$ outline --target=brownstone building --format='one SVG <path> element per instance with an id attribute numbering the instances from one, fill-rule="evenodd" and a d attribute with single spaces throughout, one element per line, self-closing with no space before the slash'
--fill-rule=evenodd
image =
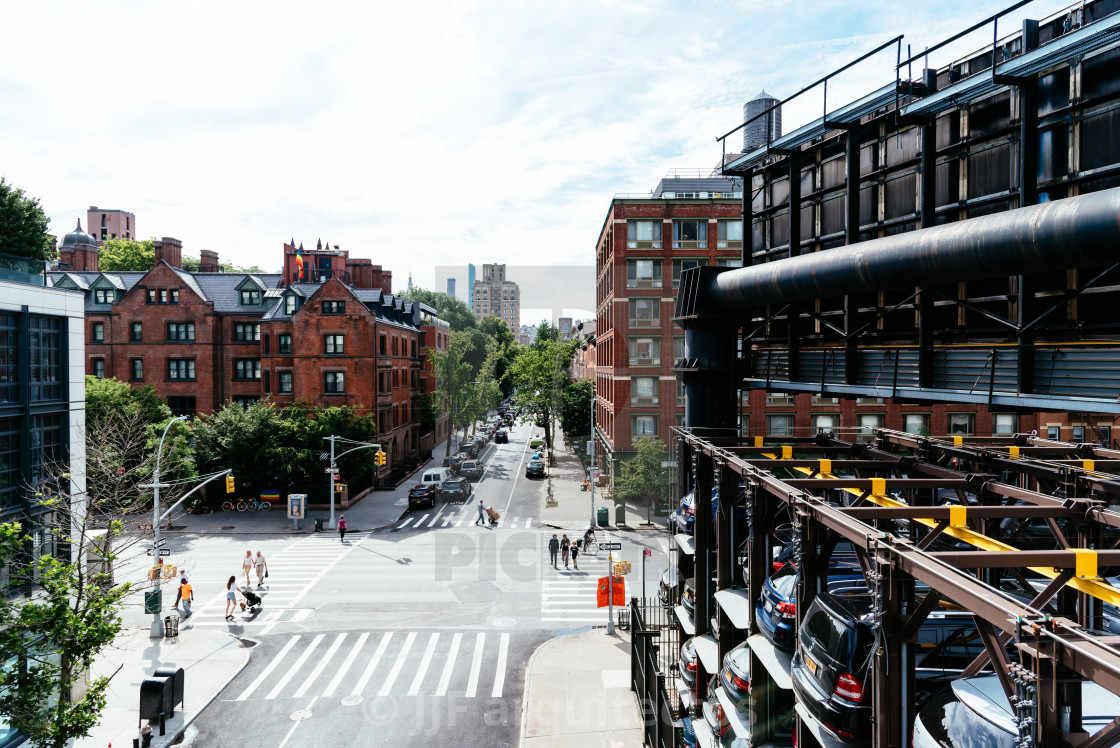
<path id="1" fill-rule="evenodd" d="M 432 339 L 446 345 L 446 331 L 432 309 L 390 294 L 391 273 L 337 249 L 303 250 L 284 244 L 284 273 L 190 273 L 177 266 L 181 248 L 176 240 L 165 240 L 157 250 L 157 264 L 148 272 L 57 271 L 50 274 L 53 286 L 85 292 L 86 372 L 92 376 L 117 378 L 137 385 L 152 384 L 176 414 L 212 413 L 231 401 L 247 405 L 267 395 L 280 404 L 302 399 L 324 407 L 344 405 L 375 413 L 379 440 L 389 444 L 389 461 L 378 477 L 385 480 L 421 459 L 420 402 L 425 387 L 422 327 L 433 329 Z M 208 252 L 208 266 L 217 266 L 217 253 Z M 297 250 L 304 267 L 298 272 Z"/>

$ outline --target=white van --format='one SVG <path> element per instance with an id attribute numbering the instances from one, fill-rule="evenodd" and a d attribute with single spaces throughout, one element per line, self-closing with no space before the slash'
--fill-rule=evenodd
<path id="1" fill-rule="evenodd" d="M 450 477 L 450 471 L 446 468 L 431 468 L 423 472 L 421 479 L 421 483 L 428 484 L 435 484 L 441 486 L 444 481 Z"/>

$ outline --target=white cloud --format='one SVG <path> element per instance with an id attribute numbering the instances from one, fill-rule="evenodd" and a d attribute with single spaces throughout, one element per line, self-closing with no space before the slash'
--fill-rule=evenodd
<path id="1" fill-rule="evenodd" d="M 671 167 L 712 167 L 721 153 L 714 138 L 740 122 L 742 102 L 762 88 L 783 97 L 900 32 L 915 46 L 928 46 L 1001 7 L 997 2 L 953 0 L 887 6 L 867 0 L 741 0 L 686 2 L 675 0 L 574 0 L 566 3 L 420 0 L 405 4 L 257 2 L 136 3 L 125 0 L 33 2 L 7 3 L 0 41 L 10 62 L 0 73 L 0 172 L 42 200 L 58 233 L 66 233 L 91 204 L 133 210 L 142 234 L 182 238 L 189 254 L 207 247 L 236 263 L 278 267 L 280 245 L 290 237 L 313 245 L 319 236 L 392 269 L 402 284 L 410 270 L 420 284 L 432 283 L 435 264 L 500 261 L 516 264 L 590 263 L 609 200 L 615 192 L 646 192 Z M 829 93 L 837 105 L 893 78 L 893 51 L 839 79 Z M 787 130 L 819 114 L 820 100 L 809 97 L 785 114 Z"/>

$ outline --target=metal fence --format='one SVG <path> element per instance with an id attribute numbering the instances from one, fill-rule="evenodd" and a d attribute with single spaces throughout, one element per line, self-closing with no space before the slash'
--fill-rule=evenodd
<path id="1" fill-rule="evenodd" d="M 681 706 L 676 688 L 672 684 L 676 676 L 679 642 L 678 630 L 671 609 L 661 605 L 660 601 L 632 598 L 629 606 L 630 622 L 632 629 L 631 688 L 637 697 L 643 720 L 645 745 L 654 748 L 675 748 L 683 744 L 678 739 L 678 730 L 675 719 L 681 713 Z"/>

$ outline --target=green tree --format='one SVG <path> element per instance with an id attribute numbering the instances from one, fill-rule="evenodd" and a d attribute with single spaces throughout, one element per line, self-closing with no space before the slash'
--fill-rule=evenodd
<path id="1" fill-rule="evenodd" d="M 506 323 L 498 317 L 492 316 L 485 316 L 479 322 L 479 328 L 496 342 L 498 353 L 495 369 L 495 378 L 499 384 L 503 397 L 511 395 L 512 390 L 512 383 L 509 377 L 509 371 L 513 362 L 520 350 L 520 345 Z"/>
<path id="2" fill-rule="evenodd" d="M 273 480 L 278 476 L 296 482 L 307 482 L 310 492 L 316 494 L 326 491 L 326 483 L 322 470 L 325 464 L 320 458 L 324 452 L 329 452 L 329 443 L 325 438 L 333 435 L 341 438 L 336 444 L 336 454 L 341 454 L 357 446 L 351 442 L 375 442 L 377 435 L 376 422 L 373 414 L 364 414 L 349 406 L 318 407 L 308 401 L 297 401 L 278 410 L 281 430 L 276 439 L 276 457 Z M 340 479 L 361 485 L 375 470 L 375 449 L 364 449 L 353 452 L 337 461 Z"/>
<path id="3" fill-rule="evenodd" d="M 37 198 L 28 197 L 22 188 L 15 187 L 0 177 L 0 252 L 42 260 L 50 260 L 52 256 L 52 244 L 48 231 L 49 221 Z"/>
<path id="4" fill-rule="evenodd" d="M 421 302 L 435 309 L 439 317 L 448 322 L 453 332 L 477 327 L 478 323 L 473 312 L 465 302 L 448 294 L 418 287 L 397 294 L 404 299 Z"/>
<path id="5" fill-rule="evenodd" d="M 278 453 L 283 425 L 276 409 L 266 399 L 247 407 L 231 403 L 211 415 L 198 417 L 194 427 L 198 468 L 201 473 L 206 474 L 231 468 L 237 481 L 260 485 L 269 480 L 282 469 L 287 469 Z"/>
<path id="6" fill-rule="evenodd" d="M 665 465 L 670 458 L 666 444 L 657 437 L 643 436 L 633 441 L 636 453 L 632 458 L 621 463 L 619 476 L 614 479 L 615 501 L 629 501 L 640 505 L 645 504 L 647 511 L 647 522 L 650 522 L 651 512 L 653 505 L 663 500 L 669 488 L 670 470 Z"/>
<path id="7" fill-rule="evenodd" d="M 538 337 L 530 347 L 521 350 L 513 362 L 509 372 L 513 385 L 514 399 L 518 406 L 533 414 L 537 421 L 544 424 L 546 444 L 551 449 L 553 445 L 553 424 L 562 406 L 562 394 L 568 379 L 567 372 L 577 341 L 563 341 L 548 322 L 542 322 L 538 330 Z"/>
<path id="8" fill-rule="evenodd" d="M 580 438 L 590 435 L 591 430 L 590 413 L 591 404 L 594 396 L 594 382 L 588 378 L 567 383 L 563 391 L 560 415 L 560 423 L 562 429 L 569 439 Z"/>
<path id="9" fill-rule="evenodd" d="M 471 407 L 473 370 L 465 358 L 473 346 L 468 331 L 453 331 L 449 337 L 448 349 L 444 351 L 431 350 L 429 354 L 433 362 L 438 384 L 437 390 L 449 415 L 449 423 L 452 434 L 461 425 L 468 423 L 466 419 Z M 449 455 L 451 440 L 447 439 L 445 455 Z"/>
<path id="10" fill-rule="evenodd" d="M 98 256 L 98 269 L 102 271 L 146 271 L 151 269 L 155 263 L 154 241 L 152 239 L 140 240 L 119 238 L 105 240 L 101 245 Z"/>

